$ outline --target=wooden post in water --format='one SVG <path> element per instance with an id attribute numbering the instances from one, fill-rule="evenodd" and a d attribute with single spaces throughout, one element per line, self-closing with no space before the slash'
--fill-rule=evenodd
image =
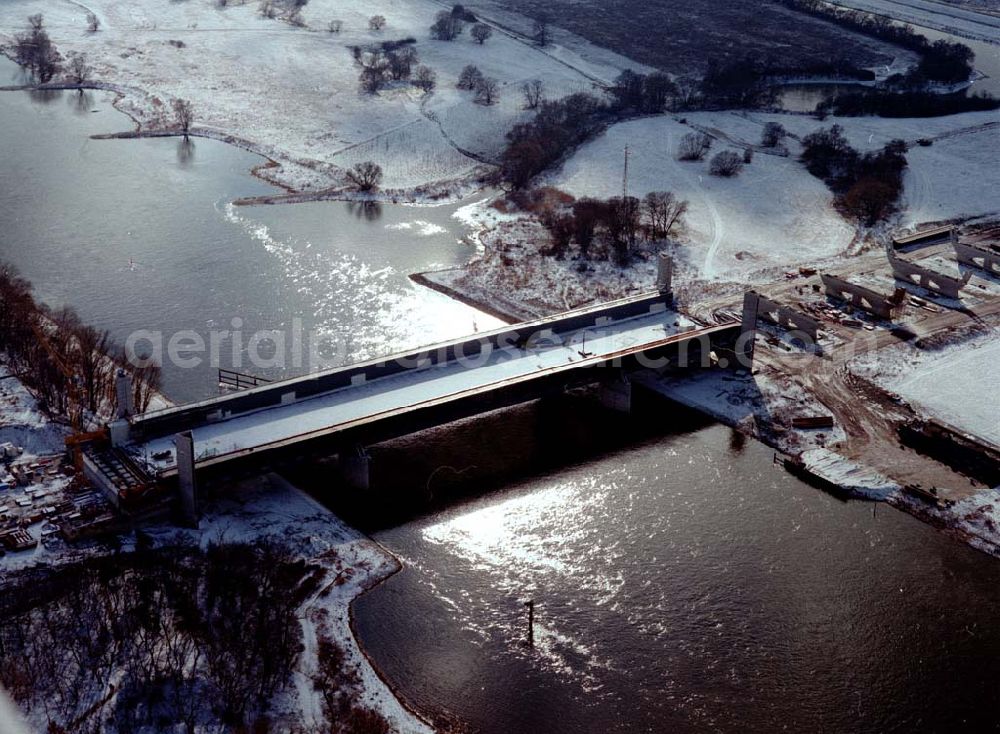
<path id="1" fill-rule="evenodd" d="M 528 646 L 533 648 L 534 644 L 534 633 L 533 629 L 534 619 L 534 600 L 530 600 L 524 603 L 528 610 L 528 636 L 527 638 Z"/>

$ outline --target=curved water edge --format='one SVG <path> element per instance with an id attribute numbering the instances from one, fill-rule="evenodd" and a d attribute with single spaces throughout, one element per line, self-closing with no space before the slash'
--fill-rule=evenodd
<path id="1" fill-rule="evenodd" d="M 267 314 L 277 311 L 302 318 L 318 329 L 371 332 L 370 339 L 345 352 L 344 359 L 397 343 L 434 341 L 467 333 L 476 320 L 488 326 L 491 321 L 478 311 L 411 284 L 408 273 L 464 262 L 473 252 L 452 233 L 454 203 L 419 208 L 388 205 L 358 208 L 351 203 L 304 204 L 298 207 L 233 207 L 232 199 L 265 186 L 246 174 L 261 163 L 244 145 L 216 136 L 192 135 L 209 143 L 164 140 L 177 135 L 117 135 L 131 140 L 126 144 L 106 140 L 119 125 L 116 90 L 101 89 L 113 98 L 103 101 L 87 90 L 21 90 L 0 98 L 0 115 L 5 131 L 0 175 L 30 182 L 0 189 L 0 258 L 11 261 L 34 284 L 37 295 L 54 307 L 71 303 L 85 320 L 111 330 L 121 340 L 134 329 L 229 326 L 230 316 L 259 321 L 252 326 L 279 326 Z M 172 396 L 186 402 L 214 388 L 210 369 L 167 372 L 164 378 Z M 321 305 L 330 300 L 357 302 L 344 310 Z M 0 56 L 0 74 L 17 69 Z M 273 282 L 282 285 L 269 293 L 261 285 Z M 384 549 L 399 571 L 403 565 Z M 225 288 L 231 278 L 239 287 Z"/>
<path id="2" fill-rule="evenodd" d="M 373 590 L 385 583 L 402 571 L 404 567 L 401 559 L 384 546 L 371 539 L 382 551 L 385 555 L 393 560 L 396 568 L 390 573 L 363 590 L 348 603 L 348 625 L 355 644 L 360 653 L 382 683 L 395 697 L 401 706 L 415 718 L 430 728 L 433 728 L 433 722 L 401 695 L 400 689 L 392 683 L 381 668 L 362 643 L 357 632 L 355 614 L 355 603 Z"/>
<path id="3" fill-rule="evenodd" d="M 1000 633 L 989 612 L 1000 599 L 1000 569 L 993 560 L 901 512 L 878 512 L 878 503 L 847 502 L 809 487 L 771 464 L 771 451 L 752 441 L 727 447 L 724 427 L 675 431 L 622 452 L 515 483 L 495 493 L 376 534 L 374 538 L 404 560 L 407 568 L 357 601 L 357 635 L 385 676 L 431 718 L 459 719 L 478 732 L 675 730 L 770 731 L 781 722 L 796 730 L 882 731 L 922 722 L 932 728 L 960 716 L 973 723 L 992 721 L 977 705 L 1000 680 Z M 535 599 L 538 643 L 532 653 L 521 646 L 525 621 L 520 601 Z"/>

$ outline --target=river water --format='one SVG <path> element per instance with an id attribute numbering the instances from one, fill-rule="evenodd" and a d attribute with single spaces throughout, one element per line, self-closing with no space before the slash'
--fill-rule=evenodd
<path id="1" fill-rule="evenodd" d="M 110 330 L 122 344 L 139 329 L 160 334 L 165 356 L 170 337 L 183 329 L 195 331 L 207 346 L 200 365 L 183 367 L 164 358 L 164 390 L 174 400 L 189 401 L 217 393 L 217 373 L 207 357 L 212 331 L 218 333 L 218 365 L 268 377 L 293 376 L 316 366 L 372 356 L 393 348 L 421 345 L 464 334 L 496 322 L 439 294 L 414 286 L 406 277 L 413 272 L 460 265 L 474 253 L 460 241 L 452 216 L 458 206 L 419 208 L 401 206 L 361 207 L 342 202 L 323 202 L 294 206 L 232 207 L 231 199 L 275 191 L 249 174 L 261 158 L 219 142 L 203 139 L 90 140 L 89 135 L 133 129 L 132 121 L 112 108 L 104 93 L 57 92 L 31 95 L 19 92 L 0 95 L 0 258 L 15 265 L 35 286 L 38 298 L 55 307 L 70 303 L 85 321 Z M 260 342 L 251 363 L 250 337 L 259 330 L 277 330 L 284 334 L 284 368 L 274 361 L 276 338 Z M 18 67 L 0 56 L 0 85 L 18 82 Z M 301 324 L 303 349 L 292 349 L 295 324 Z M 234 337 L 224 337 L 221 331 L 241 332 L 242 348 L 233 353 Z M 137 350 L 152 351 L 155 342 L 149 336 L 136 342 Z"/>
<path id="2" fill-rule="evenodd" d="M 967 93 L 987 93 L 1000 97 L 1000 45 L 959 37 L 933 29 L 914 25 L 915 30 L 926 37 L 932 42 L 943 39 L 949 41 L 962 43 L 970 47 L 976 55 L 975 69 L 985 76 L 973 84 Z M 784 85 L 780 88 L 779 101 L 784 109 L 794 112 L 813 112 L 818 104 L 833 94 L 863 90 L 862 86 L 842 83 L 836 84 L 799 84 Z"/>
<path id="3" fill-rule="evenodd" d="M 1000 673 L 1000 627 L 994 613 L 1000 601 L 1000 564 L 898 511 L 865 503 L 846 503 L 805 485 L 772 464 L 770 450 L 753 442 L 731 446 L 728 428 L 689 427 L 579 466 L 556 471 L 427 518 L 376 534 L 376 538 L 404 559 L 406 569 L 355 603 L 359 638 L 388 677 L 412 704 L 444 721 L 460 721 L 481 732 L 795 731 L 860 732 L 982 730 L 996 728 Z M 536 648 L 524 647 L 526 620 L 523 600 L 536 601 Z"/>
<path id="4" fill-rule="evenodd" d="M 735 731 L 881 731 L 995 727 L 1000 674 L 1000 565 L 898 512 L 862 503 L 843 504 L 774 468 L 767 448 L 733 440 L 727 428 L 692 426 L 663 406 L 663 422 L 676 428 L 583 464 L 548 473 L 378 533 L 376 537 L 405 560 L 405 570 L 365 596 L 355 607 L 358 634 L 375 661 L 408 701 L 438 717 L 483 732 Z M 129 127 L 100 95 L 8 93 L 0 97 L 0 257 L 16 264 L 49 304 L 72 303 L 86 320 L 105 326 L 123 340 L 133 329 L 205 331 L 244 318 L 244 328 L 286 328 L 294 318 L 351 342 L 347 354 L 355 356 L 471 331 L 475 312 L 408 284 L 407 272 L 459 263 L 471 253 L 458 240 L 451 208 L 385 207 L 378 216 L 337 203 L 233 210 L 228 200 L 269 190 L 246 172 L 260 159 L 221 144 L 196 139 L 193 151 L 175 140 L 91 141 L 88 135 Z M 169 396 L 185 401 L 215 392 L 212 368 L 168 368 L 164 379 Z M 523 647 L 525 598 L 537 601 L 536 647 Z M 568 430 L 557 421 L 547 421 L 545 432 Z M 498 430 L 497 445 L 515 440 Z M 0 62 L 0 80 L 14 73 Z"/>

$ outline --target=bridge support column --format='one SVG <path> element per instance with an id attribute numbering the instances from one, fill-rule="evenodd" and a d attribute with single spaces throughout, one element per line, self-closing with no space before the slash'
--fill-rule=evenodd
<path id="1" fill-rule="evenodd" d="M 367 490 L 371 488 L 371 456 L 364 447 L 359 446 L 343 452 L 339 455 L 340 470 L 344 481 L 354 489 Z"/>
<path id="2" fill-rule="evenodd" d="M 115 420 L 110 425 L 110 438 L 113 447 L 117 448 L 123 446 L 129 442 L 130 438 L 130 425 L 127 419 Z"/>
<path id="3" fill-rule="evenodd" d="M 657 271 L 656 286 L 658 291 L 662 294 L 670 294 L 672 291 L 672 286 L 673 264 L 671 256 L 666 252 L 660 252 L 657 259 Z"/>
<path id="4" fill-rule="evenodd" d="M 199 528 L 198 498 L 195 471 L 195 461 L 193 435 L 189 430 L 175 435 L 175 440 L 180 501 L 183 521 L 192 528 Z"/>
<path id="5" fill-rule="evenodd" d="M 130 424 L 128 420 L 134 413 L 133 393 L 131 379 L 124 370 L 119 369 L 116 374 L 115 388 L 116 392 L 116 405 L 115 420 L 110 427 L 110 435 L 112 446 L 119 447 L 128 443 L 130 438 Z"/>
<path id="6" fill-rule="evenodd" d="M 134 414 L 134 406 L 132 384 L 130 377 L 123 369 L 118 369 L 116 376 L 116 419 L 124 419 L 130 417 Z"/>
<path id="7" fill-rule="evenodd" d="M 603 383 L 600 387 L 600 401 L 603 406 L 621 413 L 630 414 L 632 409 L 632 384 L 625 375 L 620 375 L 614 379 Z"/>
<path id="8" fill-rule="evenodd" d="M 735 351 L 739 364 L 733 365 L 734 368 L 752 369 L 753 364 L 756 329 L 760 297 L 755 291 L 747 291 L 744 297 L 741 330 L 737 343 Z"/>

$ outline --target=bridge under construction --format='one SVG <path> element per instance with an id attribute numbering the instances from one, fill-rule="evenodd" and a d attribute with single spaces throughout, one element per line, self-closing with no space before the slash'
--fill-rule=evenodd
<path id="1" fill-rule="evenodd" d="M 460 419 L 588 384 L 602 384 L 602 396 L 610 406 L 628 410 L 632 396 L 628 375 L 637 370 L 710 365 L 731 360 L 741 328 L 737 322 L 699 328 L 673 310 L 669 293 L 656 292 L 561 314 L 391 356 L 261 386 L 187 405 L 121 418 L 110 425 L 110 444 L 90 447 L 84 454 L 84 467 L 90 479 L 121 501 L 154 487 L 178 485 L 186 515 L 196 518 L 196 476 L 263 467 L 308 455 L 364 456 L 363 447 Z M 365 469 L 354 471 L 363 486 Z"/>

